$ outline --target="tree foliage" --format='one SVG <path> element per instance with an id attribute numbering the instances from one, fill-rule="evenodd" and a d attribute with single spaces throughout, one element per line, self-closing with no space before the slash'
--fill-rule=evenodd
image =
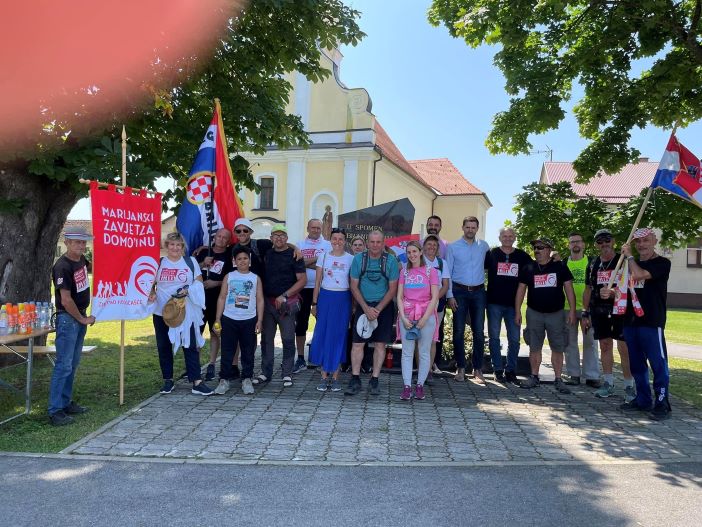
<path id="1" fill-rule="evenodd" d="M 568 235 L 572 232 L 579 232 L 587 243 L 591 243 L 595 232 L 602 228 L 610 229 L 619 245 L 628 238 L 645 196 L 646 188 L 637 196 L 631 198 L 627 203 L 615 206 L 606 204 L 593 196 L 577 197 L 569 182 L 561 182 L 549 185 L 536 183 L 526 185 L 516 199 L 516 220 L 513 226 L 518 235 L 518 247 L 528 248 L 531 240 L 544 235 L 552 240 L 561 254 L 568 254 Z M 642 218 L 640 225 L 656 228 L 662 231 L 660 242 L 663 247 L 674 249 L 683 246 L 699 236 L 699 227 L 702 223 L 702 210 L 697 207 L 663 191 L 655 191 L 652 196 Z"/>
<path id="2" fill-rule="evenodd" d="M 627 163 L 637 160 L 639 152 L 628 145 L 632 128 L 649 125 L 671 128 L 677 119 L 682 126 L 702 118 L 702 39 L 700 35 L 702 0 L 511 0 L 433 0 L 428 19 L 435 25 L 444 24 L 453 36 L 462 38 L 472 47 L 488 44 L 500 46 L 494 61 L 506 78 L 506 92 L 511 96 L 509 109 L 496 115 L 486 143 L 492 153 L 527 153 L 532 149 L 528 136 L 556 129 L 565 115 L 563 103 L 570 99 L 577 82 L 585 93 L 574 108 L 580 134 L 591 142 L 573 163 L 582 183 L 601 171 L 614 174 Z"/>

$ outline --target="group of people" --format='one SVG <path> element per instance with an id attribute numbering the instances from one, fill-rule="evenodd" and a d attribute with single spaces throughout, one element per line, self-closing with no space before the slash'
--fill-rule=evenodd
<path id="1" fill-rule="evenodd" d="M 664 334 L 669 260 L 655 253 L 656 235 L 651 229 L 637 229 L 633 242 L 639 257 L 635 258 L 628 243 L 619 248 L 627 263 L 632 286 L 624 312 L 616 315 L 614 307 L 624 292 L 611 286 L 619 258 L 611 231 L 599 229 L 592 238 L 599 254 L 594 260 L 585 257 L 585 238 L 579 233 L 569 234 L 570 254 L 563 260 L 547 237 L 531 240 L 534 257 L 515 247 L 515 231 L 508 227 L 501 229 L 497 248 L 477 238 L 479 219 L 467 216 L 462 223 L 463 236 L 450 244 L 440 238 L 441 218 L 432 215 L 426 222 L 427 237 L 407 244 L 404 265 L 385 245 L 385 234 L 375 229 L 367 237 L 348 240 L 343 229 L 332 228 L 329 241 L 322 236 L 322 222 L 314 218 L 307 223 L 307 238 L 290 245 L 285 225 L 274 225 L 269 239 L 255 239 L 251 220 L 238 218 L 233 233 L 223 228 L 215 234 L 212 248 L 201 248 L 186 256 L 184 239 L 176 231 L 165 238 L 166 256 L 161 259 L 149 300 L 154 304 L 153 320 L 165 395 L 174 389 L 173 350 L 182 347 L 186 371 L 194 395 L 226 394 L 234 379 L 241 378 L 242 392 L 250 394 L 273 379 L 275 337 L 279 331 L 283 346 L 281 377 L 284 388 L 294 385 L 294 374 L 306 369 L 305 350 L 310 315 L 317 318 L 307 359 L 322 372 L 317 391 L 341 392 L 340 372 L 345 365 L 351 374 L 344 393 L 350 397 L 362 391 L 361 374 L 366 346 L 373 348 L 367 391 L 371 395 L 380 395 L 379 379 L 388 344 L 401 340 L 403 389 L 399 396 L 402 400 L 425 399 L 425 387 L 436 370 L 443 338 L 445 308 L 453 310 L 454 381 L 463 382 L 470 374 L 475 383 L 484 384 L 485 315 L 488 327 L 488 347 L 495 381 L 533 389 L 540 385 L 539 372 L 545 338 L 549 339 L 557 392 L 565 394 L 582 382 L 596 389 L 596 397 L 614 396 L 613 343 L 616 339 L 624 376 L 624 411 L 647 411 L 654 420 L 670 417 L 667 358 Z M 79 247 L 67 236 L 68 253 L 58 261 L 53 271 L 59 322 L 57 330 L 57 366 L 53 375 L 66 377 L 51 384 L 64 395 L 50 397 L 50 415 L 53 425 L 69 422 L 71 412 L 85 411 L 70 399 L 70 383 L 78 361 L 71 369 L 58 352 L 63 318 L 72 319 L 80 328 L 66 345 L 81 348 L 85 325 L 95 322 L 84 314 L 84 290 L 77 289 L 73 277 L 84 261 Z M 516 378 L 524 298 L 527 304 L 523 337 L 529 349 L 530 376 Z M 164 309 L 173 296 L 184 299 L 184 315 L 175 325 L 164 316 Z M 210 329 L 210 358 L 203 381 L 199 359 L 205 325 Z M 467 371 L 465 329 L 468 323 L 472 334 L 471 369 Z M 254 375 L 254 357 L 259 333 L 261 346 L 260 373 Z M 221 354 L 218 386 L 212 389 L 205 383 L 215 378 L 215 360 Z M 502 357 L 500 333 L 504 323 L 508 343 L 506 361 Z M 649 387 L 648 364 L 654 373 L 654 397 Z M 582 368 L 578 345 L 579 332 L 583 337 Z M 597 354 L 599 344 L 603 376 L 601 383 Z"/>

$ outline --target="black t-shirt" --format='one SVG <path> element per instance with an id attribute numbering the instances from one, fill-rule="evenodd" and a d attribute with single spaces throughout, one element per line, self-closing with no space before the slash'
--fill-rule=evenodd
<path id="1" fill-rule="evenodd" d="M 614 303 L 614 298 L 613 296 L 608 299 L 602 299 L 599 293 L 601 289 L 607 285 L 619 259 L 620 254 L 616 253 L 610 261 L 603 262 L 599 256 L 589 263 L 585 280 L 586 287 L 592 288 L 590 306 L 584 306 L 585 309 L 592 306 L 607 306 L 612 308 Z M 611 309 L 608 311 L 611 313 Z"/>
<path id="2" fill-rule="evenodd" d="M 519 282 L 526 284 L 528 288 L 527 299 L 527 306 L 541 313 L 553 313 L 564 309 L 565 304 L 564 283 L 573 280 L 573 275 L 565 263 L 551 260 L 543 266 L 533 262 L 524 266 L 519 275 Z"/>
<path id="3" fill-rule="evenodd" d="M 248 248 L 251 252 L 251 265 L 250 270 L 259 277 L 262 283 L 265 283 L 265 270 L 264 259 L 269 250 L 272 248 L 272 244 L 271 240 L 265 239 L 258 239 L 254 240 L 252 239 L 248 244 L 244 245 L 237 243 L 234 248 L 242 246 Z M 256 250 L 254 250 L 254 245 L 255 243 Z"/>
<path id="4" fill-rule="evenodd" d="M 202 270 L 203 280 L 222 281 L 226 275 L 233 269 L 232 259 L 231 255 L 232 251 L 231 247 L 227 247 L 223 253 L 217 253 L 213 251 L 210 255 L 214 260 L 210 268 Z M 208 305 L 212 302 L 216 302 L 220 292 L 220 288 L 217 287 L 213 288 L 205 289 L 206 304 Z M 205 260 L 208 256 L 208 251 L 203 250 L 195 257 L 199 264 Z"/>
<path id="5" fill-rule="evenodd" d="M 60 289 L 65 289 L 70 291 L 71 297 L 79 310 L 84 314 L 90 303 L 90 290 L 87 263 L 83 255 L 78 262 L 69 259 L 65 254 L 57 260 L 52 269 L 52 278 L 55 290 L 55 303 L 57 312 L 66 311 L 61 301 L 61 296 Z"/>
<path id="6" fill-rule="evenodd" d="M 306 274 L 304 260 L 295 260 L 294 249 L 288 248 L 279 252 L 275 250 L 268 251 L 265 258 L 265 269 L 266 281 L 263 282 L 263 291 L 265 296 L 270 297 L 275 297 L 279 296 L 294 285 L 297 281 L 297 273 Z"/>
<path id="7" fill-rule="evenodd" d="M 519 282 L 519 274 L 525 266 L 533 261 L 527 253 L 520 249 L 516 249 L 510 254 L 504 253 L 501 248 L 497 247 L 486 253 L 485 258 L 485 267 L 487 270 L 488 281 L 487 290 L 487 303 L 513 307 Z"/>
<path id="8" fill-rule="evenodd" d="M 639 266 L 651 274 L 651 279 L 647 280 L 635 281 L 633 286 L 644 313 L 642 317 L 636 316 L 632 304 L 631 295 L 629 295 L 625 317 L 625 324 L 630 326 L 665 327 L 666 319 L 667 284 L 671 268 L 670 260 L 660 255 L 645 261 L 635 261 Z"/>

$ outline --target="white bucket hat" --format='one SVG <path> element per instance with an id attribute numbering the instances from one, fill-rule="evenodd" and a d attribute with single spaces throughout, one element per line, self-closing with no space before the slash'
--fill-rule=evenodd
<path id="1" fill-rule="evenodd" d="M 362 314 L 358 319 L 357 323 L 356 328 L 358 335 L 365 339 L 369 338 L 377 327 L 378 323 L 377 319 L 369 320 L 365 314 Z"/>

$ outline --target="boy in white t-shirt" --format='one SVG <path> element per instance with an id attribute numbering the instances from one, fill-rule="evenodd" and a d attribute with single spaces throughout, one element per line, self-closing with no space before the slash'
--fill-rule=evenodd
<path id="1" fill-rule="evenodd" d="M 221 286 L 213 328 L 217 332 L 221 332 L 221 350 L 220 381 L 214 393 L 222 396 L 229 390 L 230 382 L 234 377 L 232 362 L 237 346 L 240 346 L 242 389 L 243 393 L 248 395 L 255 393 L 252 383 L 256 336 L 261 330 L 264 311 L 264 299 L 261 282 L 258 276 L 250 271 L 251 258 L 249 248 L 242 246 L 236 246 L 232 253 L 233 264 L 236 269 L 225 276 Z"/>

